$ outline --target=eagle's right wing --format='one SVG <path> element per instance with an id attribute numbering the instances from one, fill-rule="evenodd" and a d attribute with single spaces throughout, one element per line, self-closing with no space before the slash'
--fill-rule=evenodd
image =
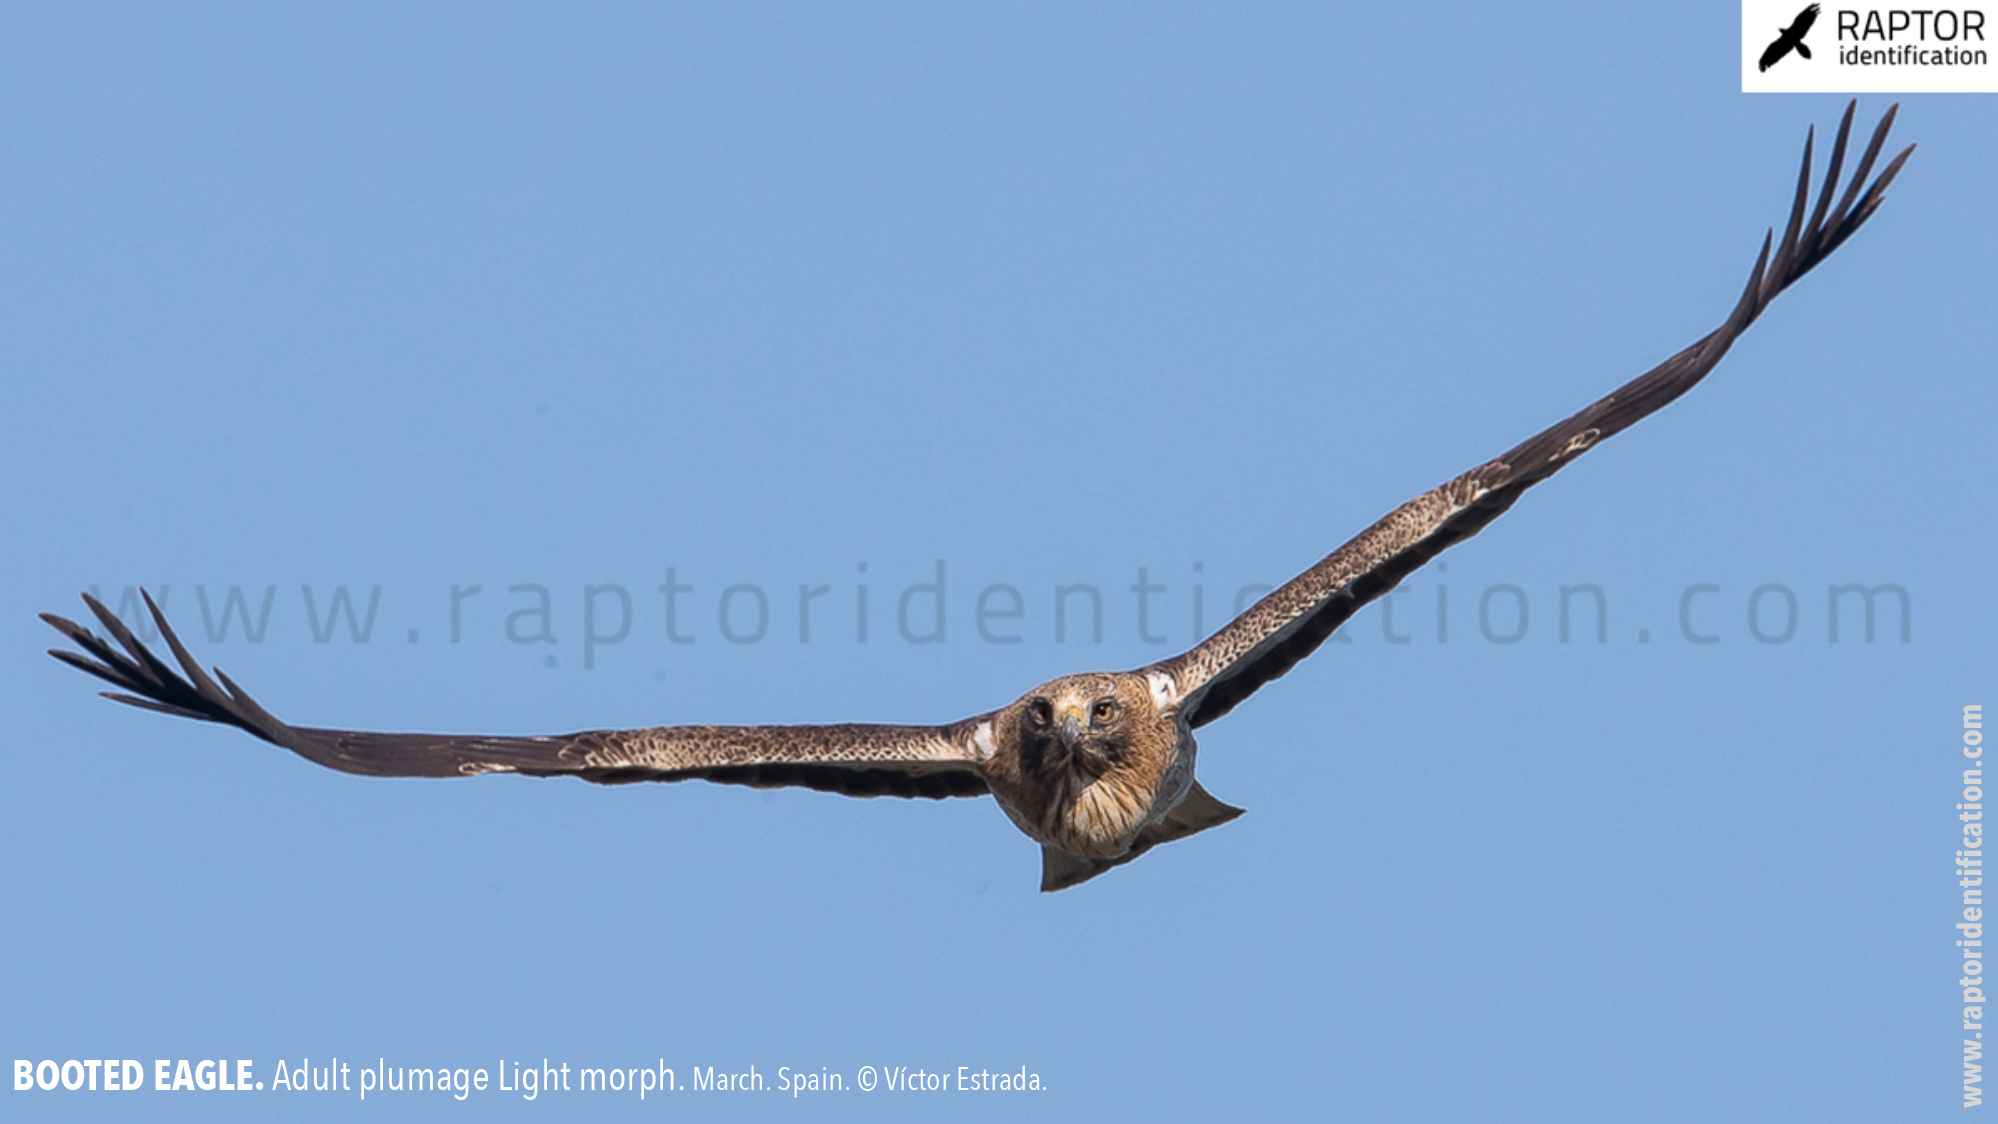
<path id="1" fill-rule="evenodd" d="M 165 713 L 234 726 L 331 769 L 364 775 L 446 777 L 506 772 L 537 776 L 572 775 L 601 784 L 697 779 L 761 787 L 798 786 L 858 796 L 975 796 L 989 792 L 973 740 L 974 719 L 945 726 L 826 725 L 822 726 L 680 726 L 548 736 L 503 736 L 381 733 L 292 726 L 275 718 L 218 669 L 213 680 L 197 664 L 148 595 L 144 602 L 181 668 L 178 673 L 147 649 L 109 609 L 86 593 L 84 600 L 119 646 L 60 616 L 43 613 L 43 618 L 83 651 L 51 650 L 52 656 L 121 688 L 105 697 Z"/>

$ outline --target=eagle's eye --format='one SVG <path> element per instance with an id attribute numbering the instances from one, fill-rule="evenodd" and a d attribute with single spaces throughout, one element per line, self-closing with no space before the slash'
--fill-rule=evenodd
<path id="1" fill-rule="evenodd" d="M 1037 727 L 1045 727 L 1052 723 L 1052 708 L 1048 700 L 1037 698 L 1030 702 L 1028 713 L 1031 723 Z"/>
<path id="2" fill-rule="evenodd" d="M 1113 720 L 1117 710 L 1115 702 L 1110 699 L 1106 698 L 1097 701 L 1092 710 L 1092 721 L 1096 724 L 1105 724 Z"/>

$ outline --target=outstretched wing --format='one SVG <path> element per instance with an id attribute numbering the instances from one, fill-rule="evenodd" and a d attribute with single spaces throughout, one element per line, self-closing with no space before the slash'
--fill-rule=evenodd
<path id="1" fill-rule="evenodd" d="M 1856 102 L 1842 120 L 1818 205 L 1805 223 L 1811 183 L 1812 141 L 1808 137 L 1793 207 L 1786 230 L 1771 259 L 1772 232 L 1766 239 L 1742 296 L 1725 322 L 1703 338 L 1615 392 L 1500 456 L 1404 504 L 1298 577 L 1267 596 L 1193 650 L 1143 669 L 1194 727 L 1213 721 L 1314 651 L 1341 623 L 1448 547 L 1471 536 L 1507 510 L 1525 490 L 1556 472 L 1582 453 L 1685 393 L 1714 368 L 1735 340 L 1779 293 L 1827 257 L 1868 219 L 1914 148 L 1901 151 L 1862 195 L 1859 191 L 1880 153 L 1899 106 L 1884 114 L 1842 199 L 1832 208 Z"/>
<path id="2" fill-rule="evenodd" d="M 53 649 L 49 654 L 122 689 L 105 697 L 174 715 L 232 725 L 331 769 L 372 776 L 461 776 L 504 771 L 536 776 L 572 775 L 601 784 L 698 779 L 762 787 L 799 786 L 857 796 L 977 796 L 989 791 L 971 744 L 972 720 L 942 727 L 861 725 L 724 727 L 682 726 L 537 737 L 376 733 L 291 726 L 275 718 L 218 669 L 213 680 L 196 663 L 148 594 L 144 601 L 181 670 L 177 671 L 150 652 L 110 610 L 86 593 L 84 600 L 118 646 L 53 613 L 41 615 L 84 653 Z"/>

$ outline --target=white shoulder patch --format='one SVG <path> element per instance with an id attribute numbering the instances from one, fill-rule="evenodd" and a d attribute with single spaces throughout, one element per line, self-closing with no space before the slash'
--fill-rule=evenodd
<path id="1" fill-rule="evenodd" d="M 972 740 L 974 752 L 980 761 L 990 761 L 996 752 L 991 721 L 987 720 L 978 724 L 973 731 Z"/>
<path id="2" fill-rule="evenodd" d="M 1571 437 L 1567 445 L 1550 459 L 1559 459 L 1563 457 L 1574 455 L 1589 449 L 1597 442 L 1599 435 L 1599 429 L 1591 428 Z"/>
<path id="3" fill-rule="evenodd" d="M 1176 706 L 1180 700 L 1176 682 L 1169 673 L 1155 671 L 1147 672 L 1148 685 L 1154 705 L 1162 712 Z"/>

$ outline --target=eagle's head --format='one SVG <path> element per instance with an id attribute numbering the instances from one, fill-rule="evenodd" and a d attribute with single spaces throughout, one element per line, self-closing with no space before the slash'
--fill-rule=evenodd
<path id="1" fill-rule="evenodd" d="M 1160 707 L 1147 676 L 1137 673 L 1096 673 L 1062 677 L 1033 689 L 996 717 L 993 738 L 1016 752 L 997 756 L 988 766 L 988 780 L 1011 818 L 1033 837 L 1071 855 L 1107 861 L 1127 855 L 1139 832 L 1182 800 L 1193 780 L 1193 740 L 1174 709 Z"/>
<path id="2" fill-rule="evenodd" d="M 1016 703 L 1022 764 L 1027 773 L 1078 772 L 1095 778 L 1131 762 L 1163 738 L 1169 746 L 1174 735 L 1171 719 L 1159 714 L 1144 676 L 1130 673 L 1095 673 L 1062 677 L 1035 688 Z"/>

